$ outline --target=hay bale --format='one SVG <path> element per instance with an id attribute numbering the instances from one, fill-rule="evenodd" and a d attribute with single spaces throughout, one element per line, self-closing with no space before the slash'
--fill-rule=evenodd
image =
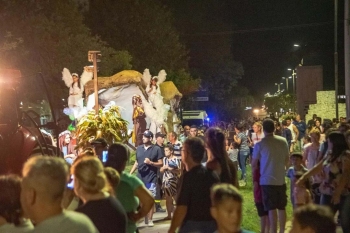
<path id="1" fill-rule="evenodd" d="M 182 98 L 182 94 L 179 92 L 177 88 L 172 81 L 167 81 L 160 84 L 161 95 L 163 96 L 164 101 L 168 102 L 169 101 L 172 99 L 176 98 L 180 99 Z"/>
<path id="2" fill-rule="evenodd" d="M 139 85 L 143 82 L 142 78 L 142 74 L 134 70 L 124 70 L 110 77 L 98 77 L 98 89 L 106 89 L 114 87 L 128 84 L 132 84 L 134 83 Z M 86 96 L 88 96 L 94 92 L 94 81 L 92 80 L 86 84 L 84 88 L 85 90 Z"/>

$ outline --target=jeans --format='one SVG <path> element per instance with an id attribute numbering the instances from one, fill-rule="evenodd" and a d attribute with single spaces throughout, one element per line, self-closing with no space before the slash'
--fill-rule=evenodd
<path id="1" fill-rule="evenodd" d="M 213 233 L 217 228 L 215 221 L 189 221 L 191 220 L 187 221 L 180 227 L 179 233 Z"/>
<path id="2" fill-rule="evenodd" d="M 238 159 L 239 165 L 241 169 L 241 180 L 246 178 L 246 160 L 249 155 L 249 149 L 245 150 L 239 150 Z"/>
<path id="3" fill-rule="evenodd" d="M 340 198 L 340 203 L 339 203 L 335 205 L 332 203 L 331 202 L 332 197 L 331 195 L 321 194 L 320 203 L 321 205 L 325 205 L 329 207 L 330 207 L 334 214 L 338 211 L 340 216 L 343 216 L 343 211 L 342 207 L 344 206 L 345 202 L 347 196 L 343 196 L 343 194 Z"/>

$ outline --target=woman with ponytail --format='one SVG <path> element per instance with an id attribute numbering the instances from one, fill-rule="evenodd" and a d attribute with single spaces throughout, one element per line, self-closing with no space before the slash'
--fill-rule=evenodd
<path id="1" fill-rule="evenodd" d="M 126 228 L 127 220 L 125 211 L 119 201 L 114 197 L 110 195 L 109 191 L 108 182 L 104 170 L 104 168 L 100 160 L 96 157 L 83 157 L 74 163 L 71 169 L 74 177 L 74 193 L 85 203 L 76 210 L 77 211 L 83 213 L 89 217 L 99 231 L 100 233 L 119 232 L 126 232 Z"/>
<path id="2" fill-rule="evenodd" d="M 205 136 L 207 153 L 208 155 L 208 160 L 206 164 L 207 168 L 212 170 L 216 172 L 219 176 L 221 182 L 226 183 L 232 184 L 238 188 L 237 172 L 232 161 L 229 158 L 226 150 L 225 139 L 225 135 L 221 129 L 217 128 L 209 128 L 206 132 Z"/>

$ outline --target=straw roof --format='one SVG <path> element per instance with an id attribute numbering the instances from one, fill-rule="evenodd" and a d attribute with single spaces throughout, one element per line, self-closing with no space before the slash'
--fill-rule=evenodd
<path id="1" fill-rule="evenodd" d="M 134 70 L 124 70 L 110 77 L 98 77 L 98 89 L 106 89 L 118 86 L 129 84 L 135 84 L 142 85 L 143 81 L 142 78 L 142 74 Z M 94 80 L 91 80 L 86 84 L 84 88 L 85 90 L 86 96 L 88 96 L 94 92 Z"/>
<path id="2" fill-rule="evenodd" d="M 179 92 L 177 88 L 172 81 L 167 81 L 162 83 L 161 82 L 160 87 L 161 93 L 165 101 L 170 101 L 171 99 L 178 98 L 182 98 L 182 94 Z"/>

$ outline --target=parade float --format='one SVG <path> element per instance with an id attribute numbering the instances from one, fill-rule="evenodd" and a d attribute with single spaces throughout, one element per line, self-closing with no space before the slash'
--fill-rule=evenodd
<path id="1" fill-rule="evenodd" d="M 98 77 L 97 87 L 98 93 L 98 112 L 96 115 L 95 86 L 96 84 L 92 78 L 81 86 L 77 92 L 80 96 L 80 91 L 85 91 L 85 106 L 80 105 L 83 101 L 82 97 L 75 100 L 78 104 L 75 106 L 70 105 L 67 109 L 64 110 L 67 115 L 76 122 L 77 147 L 82 147 L 88 142 L 96 138 L 101 137 L 105 138 L 109 144 L 116 142 L 121 142 L 127 144 L 133 148 L 142 144 L 142 134 L 147 129 L 151 130 L 154 134 L 158 132 L 166 133 L 175 130 L 179 121 L 176 114 L 182 95 L 172 81 L 166 81 L 166 72 L 162 69 L 157 76 L 151 76 L 150 71 L 146 68 L 143 74 L 133 70 L 125 70 L 109 77 Z M 72 85 L 70 82 L 70 93 L 76 94 L 71 90 Z M 65 68 L 63 75 L 68 73 Z"/>

